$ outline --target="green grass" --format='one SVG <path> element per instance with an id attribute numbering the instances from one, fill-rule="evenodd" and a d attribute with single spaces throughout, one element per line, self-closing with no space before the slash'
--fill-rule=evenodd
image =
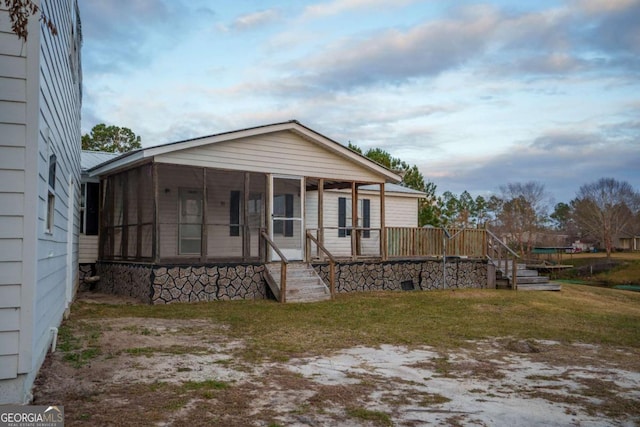
<path id="1" fill-rule="evenodd" d="M 609 259 L 605 253 L 563 254 L 561 263 L 573 265 L 573 268 L 561 271 L 557 273 L 557 277 L 566 283 L 574 283 L 601 286 L 612 287 L 620 285 L 640 285 L 640 252 L 614 252 Z"/>
<path id="2" fill-rule="evenodd" d="M 243 339 L 247 346 L 235 355 L 250 361 L 269 359 L 280 360 L 307 354 L 318 354 L 359 345 L 373 346 L 388 344 L 412 346 L 428 345 L 443 349 L 468 345 L 468 340 L 510 336 L 516 339 L 543 339 L 636 347 L 640 346 L 640 294 L 603 288 L 564 284 L 562 292 L 519 292 L 499 290 L 472 290 L 413 292 L 377 292 L 340 295 L 333 301 L 305 304 L 281 304 L 270 301 L 233 301 L 152 306 L 148 305 L 109 305 L 78 303 L 74 309 L 74 320 L 126 317 L 190 319 L 210 319 L 214 328 L 222 324 L 230 326 L 226 332 L 231 338 Z"/>
<path id="3" fill-rule="evenodd" d="M 347 413 L 350 417 L 368 421 L 372 421 L 375 425 L 384 426 L 392 426 L 393 424 L 389 415 L 383 412 L 379 411 L 375 411 L 369 410 L 362 408 L 347 408 Z"/>

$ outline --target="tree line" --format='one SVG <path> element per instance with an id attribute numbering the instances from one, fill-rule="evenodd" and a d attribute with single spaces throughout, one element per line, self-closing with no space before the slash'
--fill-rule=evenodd
<path id="1" fill-rule="evenodd" d="M 530 255 L 534 246 L 565 246 L 579 239 L 590 241 L 606 251 L 608 257 L 615 248 L 616 238 L 640 236 L 640 193 L 627 182 L 605 177 L 593 182 L 582 185 L 569 203 L 560 202 L 552 206 L 552 199 L 543 184 L 534 181 L 509 183 L 499 187 L 499 193 L 486 198 L 480 195 L 474 198 L 467 190 L 458 195 L 447 191 L 436 197 L 437 185 L 426 180 L 415 165 L 411 165 L 378 148 L 373 148 L 365 152 L 350 142 L 349 148 L 400 174 L 403 178 L 402 185 L 425 193 L 426 197 L 419 206 L 419 225 L 450 228 L 478 228 L 487 227 L 505 239 L 510 246 L 524 256 Z"/>

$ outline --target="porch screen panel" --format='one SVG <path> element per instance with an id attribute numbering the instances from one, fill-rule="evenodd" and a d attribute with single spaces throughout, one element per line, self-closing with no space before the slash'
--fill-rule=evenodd
<path id="1" fill-rule="evenodd" d="M 134 169 L 122 174 L 126 183 L 126 187 L 124 197 L 126 201 L 125 205 L 126 207 L 126 242 L 125 253 L 123 253 L 123 258 L 128 259 L 137 259 L 137 239 L 138 217 L 138 201 L 137 197 L 138 193 L 138 181 L 139 169 Z"/>
<path id="2" fill-rule="evenodd" d="M 103 259 L 112 259 L 113 257 L 112 245 L 113 235 L 112 219 L 113 181 L 110 179 L 105 179 L 102 185 L 103 185 L 102 213 L 100 239 L 101 250 L 100 251 L 100 257 Z"/>
<path id="3" fill-rule="evenodd" d="M 158 184 L 159 240 L 160 258 L 192 258 L 200 256 L 199 241 L 201 237 L 201 230 L 202 222 L 197 220 L 198 213 L 202 214 L 202 204 L 197 201 L 202 199 L 203 189 L 203 169 L 195 167 L 171 165 L 158 165 Z"/>
<path id="4" fill-rule="evenodd" d="M 122 173 L 112 176 L 113 186 L 113 214 L 112 218 L 113 230 L 113 259 L 121 259 L 123 255 L 123 238 L 124 216 L 124 181 Z"/>
<path id="5" fill-rule="evenodd" d="M 207 169 L 206 175 L 207 197 L 207 216 L 206 220 L 207 234 L 207 255 L 209 259 L 241 258 L 243 254 L 243 236 L 246 231 L 243 214 L 244 204 L 244 172 L 225 171 L 213 169 Z"/>
<path id="6" fill-rule="evenodd" d="M 138 206 L 140 218 L 140 226 L 139 235 L 141 240 L 140 245 L 141 251 L 140 256 L 143 258 L 153 258 L 154 206 L 153 168 L 151 164 L 140 167 L 139 181 L 138 186 L 139 190 L 137 195 L 138 199 Z"/>

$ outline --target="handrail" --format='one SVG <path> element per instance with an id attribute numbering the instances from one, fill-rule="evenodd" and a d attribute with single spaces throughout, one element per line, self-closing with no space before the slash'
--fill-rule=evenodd
<path id="1" fill-rule="evenodd" d="M 280 281 L 280 302 L 285 304 L 286 300 L 286 283 L 287 267 L 288 261 L 286 257 L 282 253 L 273 240 L 268 235 L 265 230 L 261 230 L 261 235 L 265 240 L 273 249 L 277 253 L 280 258 L 281 262 Z"/>
<path id="2" fill-rule="evenodd" d="M 508 252 L 507 257 L 509 253 L 513 256 L 511 277 L 512 288 L 517 291 L 517 264 L 516 260 L 521 257 L 510 248 L 506 244 L 487 228 L 485 229 L 492 241 L 498 242 L 501 247 L 500 249 L 504 249 Z M 507 270 L 507 259 L 505 256 L 504 261 L 504 266 L 503 270 L 506 274 Z M 487 252 L 487 258 L 495 264 L 495 262 Z M 489 247 L 489 242 L 487 242 L 487 250 Z M 501 267 L 499 266 L 500 261 L 499 259 L 497 267 Z M 498 253 L 498 250 L 494 249 L 494 252 Z"/>
<path id="3" fill-rule="evenodd" d="M 500 238 L 499 238 L 487 228 L 485 228 L 486 232 L 497 241 L 499 242 L 501 246 L 502 246 L 514 256 L 514 257 L 519 258 L 520 258 L 520 256 L 505 244 L 502 242 Z"/>
<path id="4" fill-rule="evenodd" d="M 306 231 L 307 243 L 307 256 L 309 257 L 311 252 L 310 247 L 309 240 L 313 241 L 316 245 L 322 252 L 326 254 L 329 259 L 329 269 L 330 267 L 329 275 L 330 289 L 330 293 L 332 300 L 335 296 L 335 265 L 336 261 L 332 254 L 325 248 L 309 230 Z"/>

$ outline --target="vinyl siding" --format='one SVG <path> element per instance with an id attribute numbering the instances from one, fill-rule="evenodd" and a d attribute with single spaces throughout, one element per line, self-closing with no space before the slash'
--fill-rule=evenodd
<path id="1" fill-rule="evenodd" d="M 29 40 L 25 44 L 10 32 L 7 12 L 0 9 L 0 131 L 3 137 L 0 141 L 0 246 L 0 331 L 0 379 L 18 378 L 5 384 L 0 380 L 0 403 L 24 403 L 52 338 L 50 328 L 59 325 L 72 293 L 71 288 L 77 280 L 77 264 L 78 214 L 80 166 L 80 83 L 71 70 L 70 49 L 74 44 L 72 33 L 72 15 L 75 9 L 75 0 L 42 0 L 37 3 L 56 24 L 58 35 L 53 37 L 35 18 L 29 20 Z M 50 153 L 57 156 L 54 226 L 51 233 L 45 233 Z"/>
<path id="2" fill-rule="evenodd" d="M 23 207 L 25 187 L 26 119 L 26 64 L 25 45 L 10 31 L 10 22 L 3 6 L 0 10 L 0 136 L 0 213 L 0 379 L 16 378 L 18 371 L 18 363 L 21 297 L 24 218 Z"/>
<path id="3" fill-rule="evenodd" d="M 382 181 L 381 177 L 347 159 L 340 156 L 306 139 L 291 131 L 281 131 L 267 134 L 228 141 L 177 151 L 157 156 L 155 161 L 167 163 L 201 166 L 216 168 L 310 177 L 322 177 L 341 180 L 350 180 L 375 183 Z"/>
<path id="4" fill-rule="evenodd" d="M 74 44 L 73 37 L 77 37 L 72 18 L 76 2 L 71 0 L 43 2 L 42 6 L 47 15 L 55 17 L 59 35 L 53 36 L 47 31 L 42 31 L 40 47 L 40 82 L 38 94 L 39 136 L 38 141 L 39 147 L 37 159 L 38 175 L 38 191 L 37 262 L 33 317 L 32 351 L 33 355 L 29 364 L 21 362 L 20 367 L 26 371 L 37 369 L 50 343 L 50 328 L 59 324 L 77 285 L 80 167 L 80 75 L 73 69 L 70 60 L 70 50 Z M 49 167 L 49 157 L 52 153 L 56 155 L 57 168 L 56 173 L 54 226 L 51 234 L 45 232 Z"/>
<path id="5" fill-rule="evenodd" d="M 99 240 L 97 235 L 90 235 L 80 234 L 79 239 L 79 263 L 95 263 L 98 257 L 98 250 Z"/>

